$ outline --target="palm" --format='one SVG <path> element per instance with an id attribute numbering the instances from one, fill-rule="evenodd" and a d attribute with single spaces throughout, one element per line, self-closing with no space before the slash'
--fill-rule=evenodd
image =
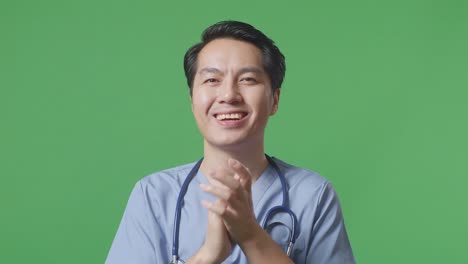
<path id="1" fill-rule="evenodd" d="M 208 223 L 205 244 L 209 244 L 213 254 L 215 258 L 221 261 L 228 257 L 232 249 L 233 245 L 231 241 L 223 221 L 222 218 L 212 212 L 208 212 Z"/>

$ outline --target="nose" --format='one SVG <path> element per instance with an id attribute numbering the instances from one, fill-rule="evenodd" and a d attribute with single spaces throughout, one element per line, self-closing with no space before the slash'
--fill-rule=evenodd
<path id="1" fill-rule="evenodd" d="M 219 103 L 237 104 L 242 102 L 242 98 L 241 94 L 239 90 L 239 87 L 236 82 L 226 80 L 226 82 L 219 88 L 218 93 Z"/>

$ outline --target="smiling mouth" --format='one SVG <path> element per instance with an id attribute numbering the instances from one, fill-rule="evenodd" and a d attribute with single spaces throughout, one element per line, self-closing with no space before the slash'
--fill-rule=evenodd
<path id="1" fill-rule="evenodd" d="M 218 120 L 222 121 L 235 120 L 240 120 L 243 118 L 248 114 L 244 112 L 236 112 L 234 113 L 225 113 L 215 114 L 215 118 Z"/>

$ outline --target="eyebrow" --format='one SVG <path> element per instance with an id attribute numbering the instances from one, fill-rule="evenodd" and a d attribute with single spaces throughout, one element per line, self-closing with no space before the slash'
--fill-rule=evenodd
<path id="1" fill-rule="evenodd" d="M 239 74 L 250 73 L 263 74 L 264 71 L 261 69 L 257 67 L 244 67 L 243 69 L 242 67 L 238 73 Z"/>
<path id="2" fill-rule="evenodd" d="M 264 72 L 263 70 L 257 67 L 243 67 L 236 73 L 239 74 L 250 73 L 250 72 L 258 74 L 263 74 Z M 201 69 L 198 73 L 198 74 L 211 73 L 219 74 L 223 74 L 224 73 L 220 70 L 216 68 L 212 67 L 208 67 Z"/>
<path id="3" fill-rule="evenodd" d="M 198 70 L 198 74 L 211 73 L 222 74 L 221 70 L 220 70 L 216 68 L 211 67 L 207 67 L 205 68 L 204 68 L 199 71 Z"/>

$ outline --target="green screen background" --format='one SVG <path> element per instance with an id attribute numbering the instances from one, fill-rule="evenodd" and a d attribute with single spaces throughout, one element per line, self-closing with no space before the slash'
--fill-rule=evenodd
<path id="1" fill-rule="evenodd" d="M 466 189 L 468 182 L 468 106 L 468 1 L 308 1 L 300 2 L 244 1 L 121 1 L 20 1 L 0 3 L 0 210 L 0 263 L 103 263 L 117 229 L 131 189 L 137 180 L 155 171 L 194 161 L 202 155 L 202 140 L 191 114 L 188 93 L 182 67 L 182 58 L 187 48 L 199 40 L 200 33 L 205 27 L 220 20 L 235 19 L 251 23 L 275 40 L 287 58 L 287 72 L 278 114 L 271 119 L 267 133 L 266 151 L 290 163 L 317 171 L 330 180 L 339 193 L 349 235 L 357 261 L 363 263 L 468 263 L 468 195 Z"/>

